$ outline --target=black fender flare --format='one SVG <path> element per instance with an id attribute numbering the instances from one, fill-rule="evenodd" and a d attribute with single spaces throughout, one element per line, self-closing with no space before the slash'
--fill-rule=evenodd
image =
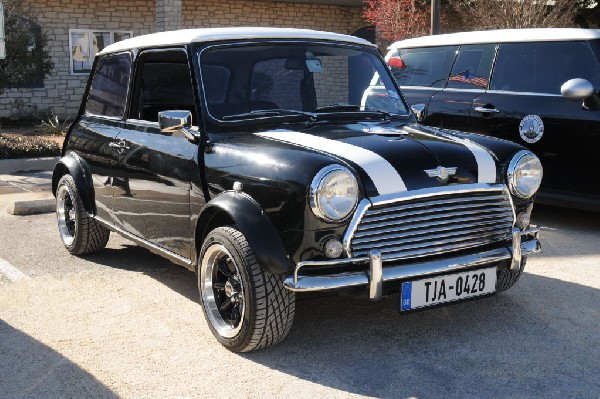
<path id="1" fill-rule="evenodd" d="M 76 185 L 77 189 L 86 211 L 92 215 L 96 214 L 95 197 L 91 171 L 88 164 L 75 153 L 69 152 L 59 159 L 53 171 L 52 184 L 52 192 L 55 197 L 59 180 L 66 174 L 70 174 Z"/>
<path id="2" fill-rule="evenodd" d="M 290 273 L 295 268 L 287 252 L 279 234 L 260 205 L 246 193 L 233 191 L 224 191 L 206 204 L 202 210 L 198 218 L 196 233 L 196 244 L 198 252 L 202 245 L 202 242 L 208 233 L 211 227 L 218 227 L 218 224 L 211 223 L 215 216 L 224 212 L 246 238 L 255 255 L 260 267 L 274 274 Z M 198 264 L 202 260 L 198 259 Z"/>

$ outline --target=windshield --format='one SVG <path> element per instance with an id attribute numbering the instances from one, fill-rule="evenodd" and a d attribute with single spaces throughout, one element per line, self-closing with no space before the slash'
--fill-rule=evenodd
<path id="1" fill-rule="evenodd" d="M 407 110 L 381 58 L 371 53 L 348 47 L 322 44 L 314 45 L 286 43 L 280 44 L 233 46 L 222 47 L 206 50 L 200 56 L 202 80 L 207 108 L 213 118 L 223 120 L 243 119 L 279 115 L 323 114 L 340 113 L 358 113 L 372 111 L 387 114 L 407 115 Z"/>

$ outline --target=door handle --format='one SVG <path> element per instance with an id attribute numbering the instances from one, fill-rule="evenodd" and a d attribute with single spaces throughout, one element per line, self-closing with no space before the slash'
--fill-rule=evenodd
<path id="1" fill-rule="evenodd" d="M 494 108 L 476 107 L 475 110 L 476 112 L 483 113 L 499 113 L 500 111 Z"/>
<path id="2" fill-rule="evenodd" d="M 129 150 L 130 148 L 130 146 L 129 148 L 124 140 L 123 140 L 115 142 L 115 141 L 109 143 L 109 147 L 118 149 L 119 150 Z"/>

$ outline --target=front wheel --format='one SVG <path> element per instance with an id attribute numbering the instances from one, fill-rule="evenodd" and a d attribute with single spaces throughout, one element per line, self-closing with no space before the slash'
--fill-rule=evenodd
<path id="1" fill-rule="evenodd" d="M 295 295 L 283 287 L 283 277 L 260 268 L 252 250 L 243 234 L 233 227 L 219 227 L 210 232 L 203 243 L 200 255 L 198 282 L 204 313 L 212 333 L 223 346 L 234 352 L 247 352 L 267 347 L 281 342 L 288 334 L 291 328 L 295 311 Z"/>

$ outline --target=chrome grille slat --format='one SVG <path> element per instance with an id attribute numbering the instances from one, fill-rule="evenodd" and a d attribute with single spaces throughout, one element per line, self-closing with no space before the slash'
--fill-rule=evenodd
<path id="1" fill-rule="evenodd" d="M 485 212 L 477 213 L 470 212 L 450 213 L 409 218 L 397 222 L 395 221 L 400 219 L 399 217 L 391 218 L 386 222 L 371 224 L 367 221 L 365 225 L 361 224 L 357 230 L 358 233 L 366 230 L 379 229 L 391 225 L 395 225 L 395 226 L 408 224 L 421 222 L 431 220 L 447 219 L 453 217 L 474 216 L 478 216 L 481 218 L 485 218 L 492 219 L 501 216 L 506 213 L 506 209 L 497 209 L 493 210 L 486 210 Z"/>
<path id="2" fill-rule="evenodd" d="M 429 207 L 435 207 L 439 205 L 446 205 L 448 208 L 463 207 L 466 205 L 460 205 L 465 203 L 470 207 L 480 207 L 488 205 L 497 205 L 504 202 L 508 203 L 507 199 L 502 199 L 491 201 L 490 198 L 479 198 L 466 198 L 449 202 L 441 201 L 425 201 L 415 206 L 405 205 L 381 209 L 374 209 L 369 211 L 369 215 L 372 216 L 383 215 L 387 213 L 394 213 L 401 212 L 407 209 L 413 210 L 415 209 Z"/>
<path id="3" fill-rule="evenodd" d="M 484 219 L 475 217 L 454 219 L 455 220 L 443 220 L 430 223 L 421 223 L 408 226 L 400 226 L 393 228 L 377 230 L 370 230 L 358 232 L 355 234 L 353 242 L 359 243 L 363 241 L 363 237 L 369 237 L 377 235 L 385 235 L 399 231 L 406 231 L 426 228 L 430 229 L 434 227 L 437 231 L 456 228 L 454 225 L 460 223 L 473 223 L 477 222 L 478 226 L 494 224 L 503 225 L 507 223 L 512 223 L 512 216 L 508 217 L 496 218 L 497 217 L 489 218 L 484 218 Z"/>
<path id="4" fill-rule="evenodd" d="M 507 240 L 510 236 L 511 229 L 514 222 L 514 213 L 509 195 L 505 187 L 494 190 L 471 192 L 442 192 L 425 197 L 405 198 L 368 208 L 358 222 L 350 239 L 349 251 L 354 256 L 366 256 L 372 248 L 380 250 L 384 260 L 431 256 L 490 244 Z"/>
<path id="5" fill-rule="evenodd" d="M 497 235 L 498 226 L 489 226 L 487 227 L 473 228 L 466 230 L 462 230 L 457 227 L 444 233 L 432 235 L 422 232 L 416 234 L 408 235 L 404 237 L 397 237 L 402 239 L 401 240 L 397 239 L 390 241 L 391 237 L 380 237 L 379 240 L 374 240 L 358 243 L 354 247 L 355 251 L 360 251 L 362 249 L 369 249 L 373 242 L 379 242 L 387 246 L 395 246 L 404 243 L 424 241 L 428 240 L 454 237 L 466 234 L 470 234 L 470 237 L 475 238 L 478 237 L 471 235 L 477 233 L 483 233 L 476 236 L 486 236 Z"/>

